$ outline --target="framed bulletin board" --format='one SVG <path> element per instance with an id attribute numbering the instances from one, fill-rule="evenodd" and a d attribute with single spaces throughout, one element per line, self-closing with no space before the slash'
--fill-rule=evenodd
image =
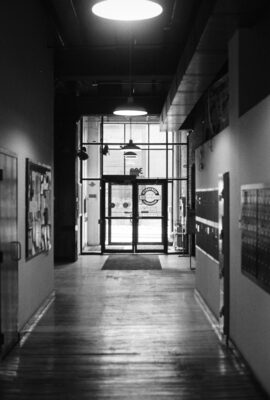
<path id="1" fill-rule="evenodd" d="M 51 248 L 51 223 L 52 207 L 51 198 L 52 194 L 51 169 L 50 167 L 42 164 L 32 162 L 29 158 L 26 161 L 26 259 L 30 259 L 43 252 L 48 252 Z"/>

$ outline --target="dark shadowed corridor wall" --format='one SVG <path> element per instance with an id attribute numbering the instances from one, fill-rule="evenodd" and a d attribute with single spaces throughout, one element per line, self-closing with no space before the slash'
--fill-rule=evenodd
<path id="1" fill-rule="evenodd" d="M 0 45 L 1 51 L 0 74 L 0 146 L 16 153 L 18 157 L 18 238 L 22 246 L 22 258 L 19 264 L 19 312 L 18 319 L 19 330 L 53 290 L 53 249 L 47 254 L 43 253 L 27 262 L 25 258 L 25 201 L 26 157 L 34 161 L 53 166 L 53 63 L 52 52 L 47 45 L 47 23 L 40 2 L 35 0 L 7 0 L 0 2 Z"/>

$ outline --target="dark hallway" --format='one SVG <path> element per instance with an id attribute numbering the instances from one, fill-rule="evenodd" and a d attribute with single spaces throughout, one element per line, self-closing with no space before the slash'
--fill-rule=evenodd
<path id="1" fill-rule="evenodd" d="M 150 19 L 134 20 L 112 20 L 101 17 L 92 11 L 101 0 L 4 0 L 0 2 L 0 325 L 0 400 L 93 399 L 246 399 L 259 400 L 270 395 L 270 156 L 270 78 L 270 0 L 105 0 L 104 5 L 132 4 L 141 12 L 141 4 L 154 5 L 162 12 Z M 162 263 L 150 262 L 151 269 L 118 270 L 105 260 L 123 256 L 147 257 L 151 254 Z M 193 271 L 188 263 L 192 255 Z"/>

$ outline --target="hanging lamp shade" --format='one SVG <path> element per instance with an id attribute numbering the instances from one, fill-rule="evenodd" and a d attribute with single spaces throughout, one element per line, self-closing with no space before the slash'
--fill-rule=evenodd
<path id="1" fill-rule="evenodd" d="M 162 13 L 163 9 L 160 4 L 154 1 L 146 0 L 106 0 L 97 2 L 92 8 L 92 12 L 96 15 L 100 17 L 113 20 L 124 21 L 135 21 L 144 20 L 156 17 Z"/>
<path id="2" fill-rule="evenodd" d="M 128 99 L 127 103 L 123 105 L 116 108 L 113 112 L 113 114 L 120 116 L 131 116 L 129 117 L 136 116 L 140 116 L 147 115 L 147 111 L 142 107 L 138 105 L 134 104 L 134 100 L 133 97 L 129 96 Z"/>
<path id="3" fill-rule="evenodd" d="M 134 143 L 131 138 L 128 143 L 129 144 L 127 144 L 123 146 L 119 146 L 121 147 L 121 150 L 125 151 L 123 152 L 136 151 L 140 151 L 141 149 L 140 147 L 135 144 Z"/>
<path id="4" fill-rule="evenodd" d="M 133 151 L 125 151 L 124 154 L 125 159 L 132 160 L 137 159 L 138 155 Z"/>

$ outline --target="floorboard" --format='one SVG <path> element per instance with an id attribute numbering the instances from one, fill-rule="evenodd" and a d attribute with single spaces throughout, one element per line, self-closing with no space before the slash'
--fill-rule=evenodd
<path id="1" fill-rule="evenodd" d="M 82 256 L 77 263 L 57 266 L 55 275 L 56 279 L 56 299 L 22 346 L 17 346 L 13 351 L 0 365 L 0 400 L 46 400 L 123 399 L 134 400 L 166 399 L 189 400 L 234 399 L 257 400 L 266 398 L 254 381 L 250 373 L 226 348 L 222 346 L 194 296 L 194 273 L 189 270 L 189 260 L 175 256 L 161 256 L 162 270 L 106 271 L 100 270 L 107 256 Z"/>

